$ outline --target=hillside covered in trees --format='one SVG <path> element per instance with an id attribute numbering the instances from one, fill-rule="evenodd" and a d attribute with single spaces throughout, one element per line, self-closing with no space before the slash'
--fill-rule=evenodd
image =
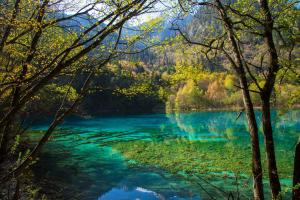
<path id="1" fill-rule="evenodd" d="M 0 2 L 0 183 L 0 199 L 56 199 L 53 194 L 45 195 L 36 188 L 43 190 L 51 178 L 44 183 L 41 179 L 43 167 L 37 167 L 41 163 L 52 164 L 58 171 L 46 169 L 57 177 L 61 169 L 68 169 L 68 163 L 55 161 L 55 153 L 70 154 L 70 164 L 88 152 L 92 159 L 87 160 L 87 174 L 94 170 L 95 163 L 105 169 L 107 158 L 115 171 L 125 166 L 130 168 L 128 174 L 135 174 L 130 167 L 146 167 L 150 174 L 153 166 L 171 174 L 177 173 L 186 180 L 193 176 L 218 177 L 224 172 L 237 186 L 251 176 L 252 186 L 247 185 L 245 191 L 256 200 L 267 198 L 283 199 L 286 185 L 288 191 L 286 198 L 300 199 L 300 182 L 299 165 L 300 161 L 299 122 L 285 115 L 296 115 L 300 106 L 299 29 L 299 2 L 287 0 L 234 1 L 210 0 L 205 1 L 109 0 L 70 1 L 64 0 L 5 0 Z M 235 155 L 222 164 L 220 154 L 223 148 L 230 152 L 239 151 L 247 160 Z M 71 166 L 72 180 L 82 170 L 79 160 L 75 167 Z M 199 169 L 201 158 L 213 165 L 204 170 Z M 116 151 L 123 156 L 117 163 L 106 155 L 113 155 Z M 88 141 L 79 144 L 77 155 L 71 142 Z M 233 194 L 240 200 L 238 188 L 235 194 L 225 192 L 228 198 Z M 224 111 L 238 112 L 236 119 Z M 99 161 L 91 155 L 93 151 L 99 153 Z M 282 139 L 284 129 L 289 133 L 286 140 Z M 219 111 L 215 118 L 210 118 L 215 114 L 202 111 Z M 287 144 L 294 140 L 295 145 L 287 150 Z M 214 142 L 225 142 L 218 149 Z M 132 115 L 142 114 L 140 118 L 130 119 Z M 283 140 L 278 150 L 274 143 Z M 140 189 L 137 184 L 137 192 L 151 193 Z M 101 125 L 99 117 L 108 123 Z M 175 156 L 169 150 L 179 151 Z M 109 176 L 107 182 L 115 184 Z M 231 162 L 232 166 L 228 167 L 223 165 Z M 172 185 L 174 180 L 165 179 Z M 195 120 L 202 123 L 199 128 Z M 277 154 L 284 151 L 286 156 Z M 206 119 L 213 124 L 205 124 Z M 91 142 L 90 146 L 80 146 Z M 229 117 L 224 120 L 221 115 Z M 110 116 L 117 117 L 111 121 Z M 239 125 L 238 120 L 245 122 Z M 194 158 L 186 158 L 188 154 Z M 62 152 L 55 151 L 62 148 Z"/>
<path id="2" fill-rule="evenodd" d="M 219 109 L 241 109 L 243 105 L 242 98 L 242 93 L 239 87 L 239 82 L 224 55 L 205 54 L 203 47 L 190 44 L 178 31 L 175 27 L 187 30 L 187 34 L 196 38 L 202 35 L 218 29 L 218 21 L 211 16 L 203 15 L 204 10 L 200 10 L 196 14 L 187 16 L 182 19 L 178 19 L 173 16 L 157 18 L 136 26 L 128 24 L 124 29 L 119 46 L 122 50 L 125 43 L 130 42 L 131 46 L 117 57 L 113 58 L 96 72 L 89 94 L 78 108 L 77 116 L 93 116 L 118 113 L 122 114 L 133 113 L 168 112 Z M 41 114 L 51 116 L 58 108 L 61 97 L 53 99 L 49 97 L 63 95 L 71 85 L 70 101 L 76 97 L 84 79 L 79 77 L 80 82 L 72 83 L 66 80 L 71 78 L 67 73 L 58 78 L 43 89 L 36 100 L 34 108 L 30 108 L 36 115 L 37 111 L 32 109 L 46 110 Z M 297 69 L 286 70 L 291 66 L 280 69 L 272 97 L 272 107 L 276 108 L 297 107 L 300 101 L 299 86 L 299 74 Z M 89 15 L 83 15 L 83 17 L 76 17 L 73 21 L 60 23 L 61 28 L 52 31 L 61 32 L 61 42 L 57 38 L 53 38 L 58 45 L 68 41 L 67 30 L 76 35 L 80 31 L 80 27 L 88 27 L 91 22 L 96 22 L 95 18 Z M 299 52 L 298 46 L 290 46 L 293 51 L 282 52 L 282 62 L 297 61 L 296 56 Z M 260 107 L 260 100 L 257 93 L 252 92 L 255 107 Z M 258 39 L 255 43 L 255 50 L 263 52 L 264 48 Z M 94 57 L 93 52 L 84 58 L 87 65 L 95 65 L 88 62 Z M 250 55 L 253 50 L 249 47 L 249 54 L 255 63 L 259 63 L 260 58 Z M 111 45 L 109 40 L 116 40 L 117 36 L 113 34 L 110 39 L 104 41 L 103 45 Z M 254 91 L 258 89 L 255 83 L 250 83 L 249 87 Z M 296 63 L 286 63 L 294 67 Z M 143 32 L 141 35 L 136 33 Z"/>

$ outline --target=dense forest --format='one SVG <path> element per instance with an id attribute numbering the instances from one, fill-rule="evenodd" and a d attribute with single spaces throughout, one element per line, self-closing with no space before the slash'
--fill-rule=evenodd
<path id="1" fill-rule="evenodd" d="M 264 190 L 270 190 L 271 198 L 276 199 L 284 198 L 277 167 L 273 134 L 276 130 L 273 125 L 272 110 L 278 110 L 283 115 L 289 111 L 300 107 L 299 28 L 299 2 L 287 0 L 266 0 L 254 1 L 250 0 L 232 1 L 213 0 L 201 1 L 112 0 L 102 1 L 28 0 L 5 0 L 0 2 L 0 139 L 0 199 L 42 199 L 48 197 L 42 194 L 32 195 L 35 189 L 31 169 L 41 158 L 40 153 L 48 141 L 65 120 L 72 117 L 90 119 L 101 116 L 159 113 L 177 113 L 201 111 L 238 111 L 239 115 L 236 120 L 244 113 L 250 139 L 247 143 L 252 151 L 246 152 L 251 159 L 251 170 L 253 185 L 253 199 L 264 199 Z M 295 141 L 293 148 L 294 156 L 293 184 L 290 197 L 295 200 L 300 198 L 299 151 L 299 142 Z M 42 123 L 48 123 L 47 128 L 43 130 L 38 141 L 32 144 L 28 138 L 35 131 L 31 128 Z M 147 144 L 137 142 L 130 146 L 125 143 L 116 144 L 115 148 L 122 152 L 130 151 L 143 151 L 136 146 Z M 269 182 L 268 186 L 263 185 L 263 175 Z M 262 167 L 261 161 L 265 156 L 267 165 Z M 261 120 L 256 121 L 257 112 L 261 112 Z M 181 151 L 187 151 L 184 146 L 178 145 Z M 165 145 L 153 148 L 165 149 Z M 261 131 L 264 137 L 259 137 Z"/>

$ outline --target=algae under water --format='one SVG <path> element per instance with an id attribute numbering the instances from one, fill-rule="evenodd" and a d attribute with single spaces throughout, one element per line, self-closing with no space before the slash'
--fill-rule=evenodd
<path id="1" fill-rule="evenodd" d="M 249 177 L 250 163 L 250 147 L 246 121 L 244 116 L 236 120 L 238 112 L 194 112 L 196 113 L 158 114 L 100 117 L 86 120 L 80 119 L 67 119 L 43 149 L 39 162 L 34 166 L 34 173 L 37 181 L 47 180 L 53 182 L 54 185 L 61 185 L 69 189 L 59 188 L 65 194 L 58 198 L 63 199 L 75 195 L 80 199 L 116 200 L 120 199 L 125 200 L 138 199 L 142 200 L 167 199 L 222 199 L 231 192 L 235 194 L 237 190 L 245 197 L 251 196 L 251 182 Z M 290 187 L 291 179 L 293 163 L 293 146 L 299 137 L 300 127 L 300 110 L 283 113 L 273 112 L 273 118 L 274 136 L 279 166 L 279 170 L 284 187 Z M 33 141 L 41 134 L 36 134 L 36 130 L 44 130 L 47 125 L 40 125 L 34 127 L 30 137 Z M 256 120 L 260 123 L 261 117 L 258 111 Z M 265 179 L 266 191 L 268 183 Z M 265 155 L 261 156 L 265 160 Z"/>

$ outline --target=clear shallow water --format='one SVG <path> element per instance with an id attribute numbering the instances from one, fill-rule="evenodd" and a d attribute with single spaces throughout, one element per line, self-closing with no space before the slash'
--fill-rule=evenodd
<path id="1" fill-rule="evenodd" d="M 136 199 L 145 200 L 168 199 L 209 199 L 212 194 L 214 198 L 222 198 L 222 194 L 210 185 L 200 180 L 196 182 L 182 178 L 156 168 L 130 168 L 120 153 L 111 148 L 112 144 L 119 141 L 146 140 L 163 140 L 167 138 L 182 139 L 193 141 L 212 142 L 216 145 L 220 142 L 237 141 L 248 145 L 249 139 L 244 116 L 236 120 L 238 113 L 234 112 L 200 112 L 198 113 L 172 114 L 167 115 L 161 114 L 113 117 L 102 117 L 86 120 L 68 120 L 60 127 L 64 129 L 55 135 L 45 147 L 40 161 L 34 169 L 39 181 L 43 179 L 52 180 L 54 184 L 62 184 L 71 191 L 67 196 L 74 191 L 79 195 L 78 199 L 111 200 L 127 200 Z M 300 111 L 293 111 L 282 115 L 273 113 L 275 135 L 275 141 L 278 148 L 283 150 L 292 149 L 300 133 Z M 45 129 L 46 125 L 34 126 L 35 131 Z M 257 121 L 261 121 L 258 112 Z"/>

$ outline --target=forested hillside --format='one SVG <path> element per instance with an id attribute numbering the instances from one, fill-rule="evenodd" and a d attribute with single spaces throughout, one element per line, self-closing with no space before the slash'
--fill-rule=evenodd
<path id="1" fill-rule="evenodd" d="M 235 76 L 234 72 L 230 70 L 230 64 L 223 55 L 213 55 L 213 53 L 205 54 L 203 47 L 196 46 L 190 44 L 176 31 L 175 26 L 170 23 L 175 23 L 177 19 L 168 19 L 161 19 L 158 23 L 160 27 L 150 34 L 152 41 L 145 41 L 134 47 L 136 54 L 124 55 L 106 67 L 103 71 L 97 78 L 97 84 L 100 88 L 94 91 L 93 102 L 97 101 L 101 102 L 96 109 L 97 113 L 122 112 L 160 112 L 189 111 L 193 110 L 242 108 L 242 96 L 238 81 Z M 287 62 L 292 59 L 296 63 L 290 64 L 295 70 L 287 70 L 289 66 L 279 71 L 278 80 L 273 95 L 272 106 L 281 108 L 299 106 L 300 101 L 299 72 L 295 66 L 298 61 L 295 57 L 299 52 L 299 47 L 293 45 L 282 50 L 282 62 Z M 203 15 L 204 11 L 200 11 L 193 15 L 187 16 L 188 20 L 180 20 L 180 26 L 183 30 L 187 30 L 187 34 L 195 38 L 205 35 L 218 30 L 218 21 L 212 16 Z M 259 65 L 259 57 L 250 52 L 252 47 L 249 46 L 249 55 L 253 61 Z M 255 43 L 255 50 L 263 52 L 264 47 L 258 39 Z M 255 106 L 259 107 L 260 103 L 259 96 L 252 92 Z M 257 90 L 255 83 L 250 83 L 250 87 L 253 91 Z M 292 52 L 289 52 L 289 48 L 293 48 Z M 152 47 L 148 50 L 147 45 Z"/>
<path id="2" fill-rule="evenodd" d="M 122 192 L 129 196 L 129 200 L 152 195 L 151 199 L 164 198 L 160 193 L 166 194 L 167 199 L 178 198 L 172 187 L 176 186 L 185 199 L 202 199 L 198 192 L 200 186 L 206 197 L 214 199 L 205 187 L 227 199 L 241 199 L 239 188 L 246 198 L 251 197 L 255 200 L 292 198 L 296 200 L 300 198 L 300 149 L 299 126 L 300 89 L 300 40 L 299 36 L 300 18 L 299 2 L 292 0 L 145 0 L 1 0 L 0 5 L 0 199 L 68 199 L 60 186 L 61 181 L 64 188 L 70 188 L 71 200 L 74 191 L 78 189 L 82 199 L 92 199 L 80 190 L 98 193 L 91 198 L 114 200 Z M 205 177 L 221 184 L 221 189 L 206 181 L 203 188 L 194 177 Z M 149 191 L 136 183 L 160 180 L 160 185 L 153 184 Z M 54 176 L 54 183 L 60 192 L 51 191 L 48 196 L 46 186 Z M 126 186 L 134 183 L 133 192 Z M 61 198 L 56 197 L 63 193 Z"/>
<path id="3" fill-rule="evenodd" d="M 234 72 L 230 70 L 230 64 L 223 55 L 206 54 L 202 47 L 190 44 L 181 36 L 176 27 L 186 31 L 191 39 L 207 36 L 211 32 L 221 31 L 220 24 L 213 14 L 207 15 L 205 10 L 200 10 L 194 14 L 180 19 L 169 17 L 154 19 L 137 26 L 130 24 L 124 27 L 123 42 L 131 41 L 133 43 L 128 52 L 113 59 L 99 70 L 93 82 L 93 87 L 81 106 L 77 114 L 84 116 L 117 113 L 130 113 L 169 112 L 214 109 L 240 109 L 242 105 L 242 95 Z M 298 69 L 292 70 L 282 69 L 279 73 L 278 79 L 273 96 L 272 107 L 291 107 L 298 106 L 300 102 L 299 77 Z M 87 15 L 61 25 L 66 29 L 78 32 L 78 27 L 88 26 L 89 22 L 96 20 L 91 16 Z M 291 44 L 294 51 L 283 50 L 283 61 L 294 59 L 299 52 L 298 45 Z M 260 107 L 259 96 L 253 92 L 254 105 Z M 60 85 L 61 89 L 65 87 L 65 77 L 61 77 L 56 84 Z M 255 49 L 263 51 L 263 46 L 258 39 L 255 43 Z M 249 46 L 249 54 L 255 62 L 259 62 L 258 58 L 250 52 L 252 47 Z M 58 89 L 49 86 L 50 92 L 59 93 Z M 253 91 L 258 90 L 254 82 L 249 86 Z M 117 40 L 116 35 L 104 42 L 109 44 L 109 40 Z M 80 84 L 73 84 L 75 94 Z M 49 107 L 42 104 L 43 108 Z M 284 35 L 280 37 L 289 37 Z"/>

